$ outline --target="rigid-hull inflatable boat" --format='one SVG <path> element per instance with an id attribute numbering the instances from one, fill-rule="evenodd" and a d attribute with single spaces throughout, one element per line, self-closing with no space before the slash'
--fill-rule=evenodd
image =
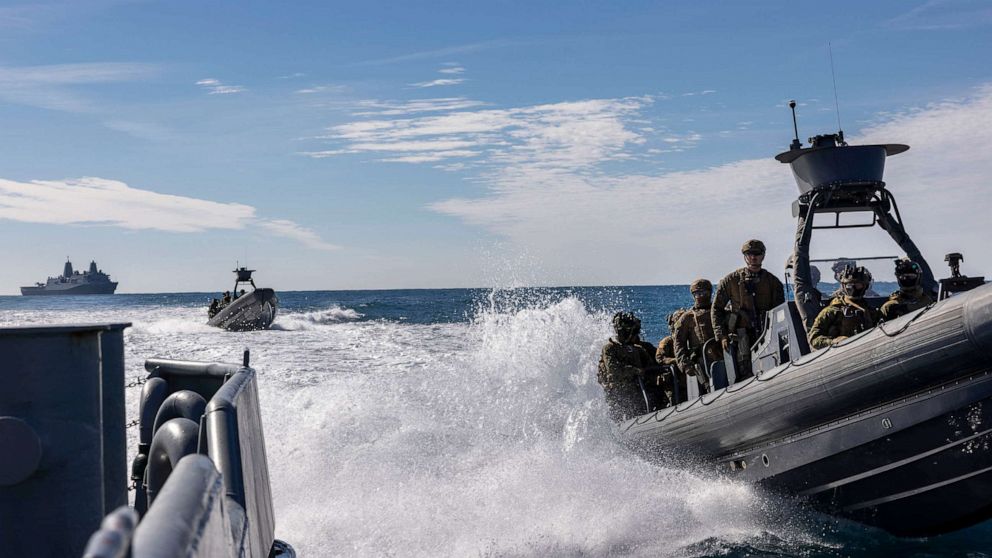
<path id="1" fill-rule="evenodd" d="M 726 353 L 724 360 L 710 364 L 711 392 L 700 396 L 691 392 L 684 403 L 631 419 L 620 426 L 623 436 L 656 456 L 685 455 L 715 465 L 723 474 L 804 498 L 820 510 L 879 527 L 901 536 L 925 536 L 951 531 L 992 517 L 992 287 L 981 277 L 964 277 L 959 271 L 960 254 L 947 254 L 953 276 L 938 281 L 903 226 L 895 200 L 881 179 L 886 157 L 907 151 L 905 144 L 848 146 L 841 133 L 810 138 L 811 146 L 803 148 L 796 137 L 791 149 L 775 158 L 791 165 L 801 195 L 792 207 L 799 224 L 786 279 L 796 296 L 765 314 L 763 331 L 750 349 L 752 376 L 736 382 L 738 357 Z M 860 226 L 881 227 L 922 271 L 921 285 L 937 302 L 820 350 L 810 350 L 806 331 L 829 297 L 807 296 L 818 286 L 811 275 L 809 250 L 813 229 L 852 227 L 841 224 L 840 213 L 866 213 L 871 221 Z M 833 223 L 813 225 L 815 216 L 826 213 Z M 885 298 L 874 298 L 867 301 L 878 308 Z"/>

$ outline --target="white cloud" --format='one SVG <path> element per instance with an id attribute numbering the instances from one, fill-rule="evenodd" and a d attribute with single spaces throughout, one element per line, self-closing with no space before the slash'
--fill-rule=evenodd
<path id="1" fill-rule="evenodd" d="M 393 163 L 428 164 L 445 171 L 470 173 L 466 178 L 488 185 L 489 192 L 481 197 L 444 199 L 429 208 L 502 236 L 543 262 L 544 283 L 634 283 L 685 282 L 699 275 L 716 279 L 741 262 L 738 250 L 742 238 L 763 237 L 770 247 L 769 268 L 779 271 L 791 247 L 795 224 L 789 209 L 798 193 L 789 168 L 769 157 L 734 162 L 694 171 L 640 174 L 610 163 L 692 148 L 704 139 L 700 133 L 657 128 L 649 132 L 641 113 L 653 97 L 598 99 L 512 108 L 471 108 L 392 116 L 382 113 L 329 128 L 330 150 L 312 152 L 311 156 L 338 156 L 349 153 L 374 153 Z M 992 89 L 990 85 L 965 98 L 884 116 L 857 134 L 850 134 L 850 142 L 908 142 L 914 149 L 888 161 L 887 181 L 900 202 L 910 233 L 937 267 L 944 252 L 963 251 L 976 270 L 992 266 L 992 260 L 982 243 L 988 232 L 981 228 L 992 194 L 984 184 L 992 169 L 983 147 L 992 143 Z M 867 240 L 861 231 L 823 233 L 817 238 L 848 239 L 834 251 L 860 246 L 859 253 L 892 253 L 893 243 L 881 232 Z M 747 129 L 753 122 L 740 120 L 738 127 Z"/>
<path id="2" fill-rule="evenodd" d="M 368 100 L 359 101 L 357 105 L 360 110 L 353 115 L 357 116 L 398 116 L 429 112 L 444 112 L 479 107 L 485 104 L 479 101 L 471 100 L 461 97 L 422 99 L 410 101 L 390 101 Z"/>
<path id="3" fill-rule="evenodd" d="M 76 90 L 74 86 L 145 80 L 159 73 L 155 65 L 132 63 L 82 63 L 20 67 L 0 66 L 0 99 L 7 102 L 61 111 L 76 112 L 90 112 L 96 110 L 96 105 Z"/>
<path id="4" fill-rule="evenodd" d="M 444 151 L 438 151 L 431 153 L 420 153 L 415 155 L 411 155 L 382 159 L 386 162 L 415 163 L 437 162 L 452 158 L 467 157 L 472 157 L 482 154 L 478 151 L 462 150 L 448 150 Z"/>
<path id="5" fill-rule="evenodd" d="M 292 239 L 312 248 L 330 249 L 334 246 L 323 241 L 312 231 L 290 221 L 258 219 L 254 207 L 238 203 L 223 203 L 132 188 L 123 182 L 92 177 L 78 179 L 19 181 L 0 179 L 0 218 L 21 222 L 66 225 L 112 226 L 133 230 L 153 230 L 181 233 L 195 233 L 213 229 L 228 230 L 241 230 L 256 224 L 273 234 Z"/>
<path id="6" fill-rule="evenodd" d="M 484 50 L 526 44 L 522 41 L 516 40 L 499 39 L 441 48 L 433 50 L 416 52 L 389 57 L 358 62 L 354 65 L 362 66 L 369 65 L 379 65 L 390 64 L 415 60 L 446 57 L 454 55 L 480 51 Z"/>
<path id="7" fill-rule="evenodd" d="M 0 218 L 26 222 L 58 224 L 102 224 L 131 229 L 151 229 L 175 232 L 195 232 L 210 229 L 240 229 L 253 218 L 255 210 L 250 206 L 234 203 L 222 203 L 131 188 L 123 182 L 90 177 L 70 180 L 18 182 L 0 179 Z"/>
<path id="8" fill-rule="evenodd" d="M 310 248 L 328 251 L 340 249 L 340 246 L 325 242 L 320 238 L 318 234 L 311 229 L 302 226 L 292 221 L 279 219 L 275 220 L 259 220 L 258 225 L 278 236 L 289 238 L 297 241 Z"/>
<path id="9" fill-rule="evenodd" d="M 959 29 L 992 24 L 992 8 L 986 0 L 929 0 L 889 20 L 885 23 L 892 27 L 905 30 L 940 30 Z"/>
<path id="10" fill-rule="evenodd" d="M 441 78 L 429 81 L 410 84 L 410 86 L 420 88 L 427 88 L 431 87 L 455 85 L 465 82 L 464 78 Z"/>
<path id="11" fill-rule="evenodd" d="M 136 138 L 154 141 L 160 141 L 169 139 L 173 137 L 172 131 L 154 122 L 147 122 L 115 119 L 104 122 L 104 126 L 110 129 L 128 134 Z"/>
<path id="12" fill-rule="evenodd" d="M 580 168 L 606 160 L 624 158 L 623 147 L 644 142 L 643 136 L 624 121 L 652 100 L 648 97 L 623 99 L 587 100 L 506 109 L 450 110 L 443 114 L 410 118 L 361 120 L 332 127 L 324 138 L 337 143 L 334 149 L 309 152 L 311 156 L 322 157 L 359 152 L 395 153 L 402 156 L 383 159 L 387 161 L 412 163 L 433 162 L 455 157 L 484 156 L 483 164 L 496 167 L 511 164 L 526 164 L 556 167 Z M 479 103 L 463 103 L 471 106 Z"/>
<path id="13" fill-rule="evenodd" d="M 316 85 L 295 91 L 296 94 L 303 94 L 332 93 L 343 92 L 347 87 L 340 85 Z"/>
<path id="14" fill-rule="evenodd" d="M 235 94 L 245 92 L 246 88 L 240 85 L 227 85 L 214 78 L 206 78 L 197 81 L 196 84 L 204 88 L 210 95 L 219 94 Z"/>
<path id="15" fill-rule="evenodd" d="M 697 171 L 650 175 L 575 172 L 566 166 L 509 165 L 487 176 L 491 189 L 489 195 L 475 199 L 455 198 L 432 204 L 433 209 L 508 238 L 544 262 L 547 282 L 578 276 L 592 283 L 686 282 L 699 275 L 715 279 L 740 262 L 737 247 L 743 238 L 764 238 L 770 247 L 769 267 L 778 272 L 791 247 L 795 224 L 788 209 L 798 193 L 788 167 L 773 160 L 769 158 L 739 161 Z M 984 151 L 992 141 L 992 87 L 985 87 L 966 99 L 944 102 L 890 116 L 848 139 L 852 144 L 910 142 L 912 151 L 889 159 L 886 179 L 898 200 L 909 231 L 936 268 L 945 252 L 964 251 L 975 273 L 992 267 L 992 259 L 985 247 L 987 212 L 992 196 L 985 183 L 992 172 L 992 160 Z M 862 230 L 822 233 L 818 238 L 848 240 L 834 247 L 834 255 L 859 245 L 858 252 L 892 253 L 893 243 L 880 231 L 873 237 Z"/>
<path id="16" fill-rule="evenodd" d="M 465 68 L 460 66 L 453 66 L 449 67 L 446 67 L 439 70 L 439 73 L 445 74 L 454 75 L 460 74 L 465 72 Z"/>

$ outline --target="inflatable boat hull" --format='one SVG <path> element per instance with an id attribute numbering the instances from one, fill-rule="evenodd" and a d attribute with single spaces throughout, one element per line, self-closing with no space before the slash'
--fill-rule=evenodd
<path id="1" fill-rule="evenodd" d="M 247 331 L 267 329 L 275 319 L 278 302 L 278 298 L 272 288 L 259 288 L 236 299 L 221 310 L 206 323 L 211 326 L 218 327 L 231 331 Z"/>
<path id="2" fill-rule="evenodd" d="M 902 536 L 925 536 L 954 530 L 992 517 L 992 300 L 992 285 L 983 286 L 864 333 L 835 348 L 814 352 L 697 400 L 628 421 L 620 427 L 628 438 L 659 455 L 688 453 L 718 466 L 725 474 L 806 498 L 819 509 L 879 527 Z"/>

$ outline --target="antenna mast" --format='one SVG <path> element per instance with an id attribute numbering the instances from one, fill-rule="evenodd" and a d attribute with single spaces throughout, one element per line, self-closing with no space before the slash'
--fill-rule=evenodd
<path id="1" fill-rule="evenodd" d="M 835 108 L 838 126 L 838 134 L 840 142 L 844 144 L 843 134 L 840 115 L 835 73 L 834 64 L 832 53 L 832 46 L 830 42 L 828 42 L 828 50 L 831 72 L 835 102 Z"/>
<path id="2" fill-rule="evenodd" d="M 790 150 L 800 149 L 802 148 L 802 144 L 799 139 L 795 109 L 796 105 L 796 100 L 790 100 L 788 105 L 791 109 L 794 127 L 794 139 L 790 146 Z"/>

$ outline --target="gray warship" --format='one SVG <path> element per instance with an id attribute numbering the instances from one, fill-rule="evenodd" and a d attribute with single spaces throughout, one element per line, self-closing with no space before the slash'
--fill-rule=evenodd
<path id="1" fill-rule="evenodd" d="M 752 482 L 776 492 L 797 496 L 821 511 L 878 527 L 899 536 L 929 536 L 957 530 L 992 518 L 992 287 L 981 278 L 960 274 L 961 254 L 947 254 L 951 276 L 938 280 L 905 229 L 895 198 L 882 179 L 886 158 L 909 150 L 905 144 L 848 146 L 841 132 L 810 138 L 808 147 L 802 146 L 797 133 L 790 149 L 775 158 L 791 166 L 800 194 L 792 209 L 798 223 L 787 283 L 793 283 L 796 296 L 767 313 L 762 333 L 750 348 L 751 378 L 737 373 L 738 358 L 726 352 L 723 359 L 709 364 L 711 394 L 690 393 L 685 403 L 632 418 L 620 425 L 621 436 L 656 459 L 691 459 L 732 478 Z M 806 331 L 823 304 L 807 294 L 814 288 L 810 266 L 810 245 L 814 230 L 851 227 L 850 216 L 842 223 L 841 214 L 865 215 L 860 226 L 883 228 L 907 257 L 922 267 L 922 287 L 935 295 L 933 304 L 856 335 L 826 349 L 810 350 Z M 868 299 L 876 308 L 886 299 Z"/>
<path id="2" fill-rule="evenodd" d="M 5 355 L 4 373 L 0 375 L 0 447 L 5 451 L 0 465 L 0 553 L 4 556 L 109 558 L 215 557 L 294 558 L 293 547 L 275 538 L 275 519 L 258 390 L 259 376 L 249 364 L 248 350 L 239 364 L 150 359 L 145 362 L 146 376 L 126 384 L 124 362 L 124 323 L 0 329 L 0 350 Z M 141 385 L 142 391 L 135 421 L 127 421 L 125 389 Z M 128 482 L 126 428 L 138 427 L 137 451 Z M 129 491 L 134 491 L 134 506 L 129 506 Z"/>
<path id="3" fill-rule="evenodd" d="M 22 295 L 90 295 L 111 294 L 115 292 L 118 283 L 111 281 L 109 275 L 98 269 L 96 262 L 91 261 L 88 271 L 80 272 L 74 270 L 71 262 L 67 260 L 62 275 L 55 277 L 49 277 L 45 283 L 38 282 L 33 286 L 25 286 L 20 288 Z"/>

